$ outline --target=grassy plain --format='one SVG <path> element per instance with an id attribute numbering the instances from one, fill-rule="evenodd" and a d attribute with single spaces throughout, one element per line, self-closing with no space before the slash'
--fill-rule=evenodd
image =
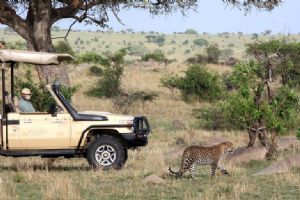
<path id="1" fill-rule="evenodd" d="M 230 43 L 235 44 L 232 48 L 235 56 L 241 59 L 244 57 L 245 44 L 253 41 L 250 35 L 243 36 L 239 39 L 238 35 L 230 35 L 228 38 L 216 35 L 200 35 L 174 34 L 166 35 L 165 45 L 161 47 L 146 41 L 145 34 L 140 33 L 132 34 L 115 33 L 71 32 L 68 40 L 78 54 L 87 51 L 95 51 L 101 53 L 108 50 L 111 52 L 129 45 L 138 45 L 142 44 L 150 51 L 157 49 L 165 51 L 168 58 L 174 58 L 178 61 L 166 66 L 158 63 L 141 63 L 135 60 L 140 58 L 136 56 L 127 57 L 133 61 L 126 66 L 121 86 L 128 91 L 133 90 L 156 91 L 160 96 L 152 102 L 148 103 L 143 107 L 140 103 L 131 109 L 130 114 L 142 114 L 148 116 L 154 133 L 150 136 L 149 145 L 140 151 L 130 151 L 128 161 L 124 168 L 119 171 L 96 171 L 90 170 L 85 159 L 62 159 L 55 162 L 53 166 L 47 166 L 47 160 L 39 158 L 20 158 L 16 159 L 0 157 L 0 199 L 153 199 L 288 199 L 299 199 L 300 193 L 300 169 L 295 169 L 286 174 L 263 176 L 252 176 L 252 174 L 269 165 L 268 161 L 254 161 L 249 164 L 227 166 L 231 176 L 225 177 L 219 174 L 214 178 L 210 178 L 209 167 L 198 167 L 197 180 L 192 180 L 187 177 L 180 179 L 176 179 L 167 175 L 169 165 L 178 170 L 180 158 L 172 156 L 172 152 L 179 148 L 192 144 L 198 144 L 214 136 L 225 136 L 237 146 L 242 146 L 246 144 L 247 140 L 246 134 L 242 132 L 226 132 L 199 130 L 195 128 L 195 121 L 191 115 L 192 109 L 196 107 L 205 106 L 208 102 L 194 103 L 189 103 L 182 101 L 178 92 L 172 92 L 165 88 L 161 87 L 160 78 L 168 74 L 180 74 L 188 67 L 183 62 L 187 57 L 204 50 L 192 45 L 194 39 L 204 37 L 210 42 L 215 42 L 222 48 L 227 48 Z M 90 75 L 88 69 L 90 65 L 84 64 L 77 66 L 68 66 L 69 73 L 72 85 L 79 85 L 79 89 L 73 98 L 73 104 L 79 110 L 96 110 L 118 112 L 110 99 L 99 99 L 86 96 L 85 92 L 98 80 Z M 166 185 L 152 185 L 144 182 L 144 178 L 152 173 L 164 177 Z M 7 42 L 22 41 L 18 36 L 11 34 L 5 34 L 0 31 L 0 37 Z M 209 69 L 218 73 L 230 71 L 231 67 L 216 65 L 208 65 Z M 77 46 L 73 43 L 78 39 L 84 40 L 84 46 Z M 300 41 L 300 37 L 296 35 L 288 36 L 289 40 Z M 271 36 L 258 36 L 262 39 L 270 40 Z M 64 32 L 54 33 L 54 36 L 64 35 Z M 187 46 L 182 44 L 185 40 L 189 41 Z M 184 53 L 188 49 L 192 51 L 188 54 Z M 24 71 L 20 70 L 18 76 L 22 75 Z M 178 121 L 182 124 L 178 128 Z M 284 36 L 273 36 L 279 38 Z"/>

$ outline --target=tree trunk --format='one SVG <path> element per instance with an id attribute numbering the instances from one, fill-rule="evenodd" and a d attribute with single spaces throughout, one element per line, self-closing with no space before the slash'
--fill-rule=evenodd
<path id="1" fill-rule="evenodd" d="M 30 40 L 27 40 L 27 46 L 32 50 L 43 52 L 54 52 L 54 50 L 51 38 L 51 32 L 52 20 L 51 11 L 52 7 L 51 5 L 51 1 L 45 0 L 39 1 L 32 1 L 29 7 L 27 19 L 30 23 L 29 30 L 29 36 Z M 39 77 L 40 81 L 46 83 L 51 83 L 56 79 L 60 80 L 63 85 L 69 85 L 70 83 L 66 70 L 62 65 L 45 65 L 41 66 L 37 66 L 37 70 Z"/>

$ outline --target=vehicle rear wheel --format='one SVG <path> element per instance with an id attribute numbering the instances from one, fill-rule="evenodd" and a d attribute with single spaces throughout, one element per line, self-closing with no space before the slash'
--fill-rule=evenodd
<path id="1" fill-rule="evenodd" d="M 123 167 L 127 160 L 127 149 L 122 143 L 121 139 L 108 135 L 101 135 L 92 143 L 88 149 L 87 154 L 87 159 L 89 163 L 93 168 L 98 169 L 102 169 L 106 170 L 113 169 L 119 169 Z"/>

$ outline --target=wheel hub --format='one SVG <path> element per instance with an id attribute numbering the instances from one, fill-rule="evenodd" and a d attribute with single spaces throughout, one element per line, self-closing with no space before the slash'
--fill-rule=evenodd
<path id="1" fill-rule="evenodd" d="M 108 166 L 114 163 L 116 159 L 116 152 L 115 148 L 109 145 L 102 145 L 98 147 L 95 153 L 95 158 L 98 163 L 103 166 Z"/>

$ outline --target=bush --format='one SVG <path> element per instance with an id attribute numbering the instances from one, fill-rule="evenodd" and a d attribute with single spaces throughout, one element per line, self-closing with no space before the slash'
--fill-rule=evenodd
<path id="1" fill-rule="evenodd" d="M 149 53 L 146 54 L 142 56 L 141 60 L 143 61 L 147 61 L 152 60 L 159 62 L 167 62 L 168 60 L 165 56 L 164 52 L 160 51 L 161 50 L 156 50 L 156 51 Z"/>
<path id="2" fill-rule="evenodd" d="M 27 44 L 25 42 L 19 41 L 14 42 L 16 43 L 12 43 L 10 42 L 6 43 L 7 48 L 10 49 L 23 50 L 27 50 Z"/>
<path id="3" fill-rule="evenodd" d="M 220 51 L 218 46 L 217 44 L 213 44 L 206 48 L 207 60 L 208 63 L 213 63 L 217 64 L 220 56 L 221 55 L 221 51 Z"/>
<path id="4" fill-rule="evenodd" d="M 98 77 L 103 75 L 103 69 L 101 67 L 95 66 L 91 66 L 89 69 L 90 74 L 95 76 L 99 76 Z"/>
<path id="5" fill-rule="evenodd" d="M 78 57 L 77 61 L 80 63 L 90 63 L 99 64 L 103 66 L 108 66 L 110 65 L 110 61 L 109 59 L 97 54 L 98 53 L 91 52 L 87 52 L 83 54 Z"/>
<path id="6" fill-rule="evenodd" d="M 32 78 L 32 75 L 31 70 L 27 70 L 24 78 L 15 77 L 15 90 L 16 94 L 20 94 L 22 89 L 24 88 L 28 88 L 30 89 L 32 93 L 32 97 L 31 101 L 34 107 L 37 111 L 43 112 L 47 112 L 51 104 L 55 103 L 55 101 L 49 93 L 49 92 L 45 90 L 44 85 L 43 83 L 35 83 Z M 76 91 L 78 87 L 70 87 L 62 86 L 61 89 L 62 94 L 64 95 L 67 100 L 71 102 L 71 99 L 73 95 Z"/>
<path id="7" fill-rule="evenodd" d="M 130 46 L 126 48 L 128 55 L 140 56 L 144 55 L 147 51 L 148 53 L 148 49 L 143 45 L 132 45 L 134 46 Z"/>
<path id="8" fill-rule="evenodd" d="M 192 64 L 205 64 L 209 61 L 207 61 L 207 56 L 202 54 L 198 54 L 194 56 L 187 59 L 186 62 Z"/>
<path id="9" fill-rule="evenodd" d="M 198 34 L 198 32 L 196 30 L 192 29 L 188 29 L 183 33 L 188 34 Z"/>
<path id="10" fill-rule="evenodd" d="M 224 48 L 226 49 L 222 49 L 220 52 L 221 56 L 224 58 L 228 58 L 232 56 L 233 54 L 233 50 L 230 48 Z"/>
<path id="11" fill-rule="evenodd" d="M 127 93 L 122 93 L 117 96 L 113 99 L 114 107 L 118 110 L 119 110 L 124 114 L 128 114 L 133 105 L 139 102 L 142 103 L 144 109 L 146 102 L 151 102 L 156 98 L 158 97 L 158 94 L 155 92 L 135 91 L 137 92 Z"/>
<path id="12" fill-rule="evenodd" d="M 163 35 L 147 35 L 146 38 L 148 42 L 151 42 L 157 44 L 159 46 L 163 46 L 165 41 L 165 36 Z"/>
<path id="13" fill-rule="evenodd" d="M 178 87 L 180 84 L 180 78 L 177 76 L 171 76 L 170 75 L 163 77 L 161 80 L 161 82 L 162 86 L 167 88 L 172 91 L 177 88 L 178 88 Z"/>
<path id="14" fill-rule="evenodd" d="M 184 77 L 171 76 L 167 78 L 162 78 L 161 82 L 165 87 L 172 88 L 178 88 L 180 91 L 184 100 L 215 100 L 221 97 L 222 90 L 218 75 L 208 72 L 204 66 L 200 65 L 191 65 L 185 73 Z"/>
<path id="15" fill-rule="evenodd" d="M 201 129 L 202 128 L 210 130 L 217 130 L 228 129 L 226 130 L 232 129 L 232 126 L 227 120 L 224 116 L 224 113 L 221 106 L 209 105 L 211 106 L 206 106 L 202 108 L 194 109 L 193 110 L 193 115 L 197 120 L 198 118 L 198 125 Z M 220 103 L 216 104 L 219 105 L 220 105 Z"/>
<path id="16" fill-rule="evenodd" d="M 98 97 L 107 97 L 109 98 L 114 97 L 121 93 L 122 93 L 121 84 L 121 79 L 123 74 L 123 70 L 124 70 L 122 65 L 124 62 L 124 56 L 126 55 L 126 51 L 124 49 L 118 51 L 113 55 L 109 57 L 110 63 L 112 62 L 115 64 L 107 66 L 106 66 L 103 72 L 103 78 L 98 81 L 95 86 L 87 92 L 88 95 Z"/>
<path id="17" fill-rule="evenodd" d="M 60 41 L 56 44 L 54 46 L 55 52 L 58 53 L 64 53 L 69 54 L 73 56 L 75 56 L 75 54 L 71 46 L 67 40 L 63 40 L 65 41 Z"/>
<path id="18" fill-rule="evenodd" d="M 206 39 L 202 38 L 198 38 L 200 39 L 195 39 L 193 42 L 194 45 L 197 46 L 202 47 L 206 47 L 210 44 L 209 43 Z"/>

